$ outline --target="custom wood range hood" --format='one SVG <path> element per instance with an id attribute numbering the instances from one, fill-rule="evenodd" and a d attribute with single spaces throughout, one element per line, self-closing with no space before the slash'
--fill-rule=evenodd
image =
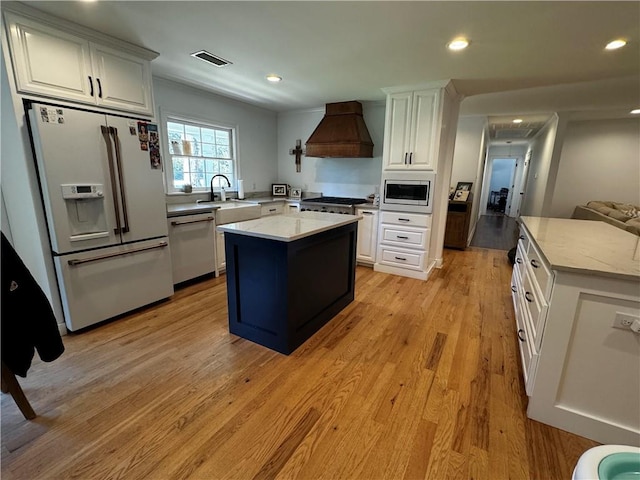
<path id="1" fill-rule="evenodd" d="M 362 111 L 362 104 L 357 101 L 327 103 L 325 115 L 306 143 L 306 157 L 373 158 L 373 143 L 363 118 Z"/>

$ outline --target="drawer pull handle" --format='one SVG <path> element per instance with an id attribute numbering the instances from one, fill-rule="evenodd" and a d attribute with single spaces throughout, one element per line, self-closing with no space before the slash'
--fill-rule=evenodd
<path id="1" fill-rule="evenodd" d="M 371 212 L 365 211 L 361 211 L 361 214 L 366 215 L 373 215 L 373 213 Z"/>
<path id="2" fill-rule="evenodd" d="M 408 259 L 401 257 L 395 256 L 396 261 L 397 260 L 405 261 Z"/>
<path id="3" fill-rule="evenodd" d="M 517 293 L 517 289 L 516 287 L 512 285 L 511 288 L 512 292 Z"/>
<path id="4" fill-rule="evenodd" d="M 406 222 L 410 222 L 411 221 L 410 219 L 402 218 L 398 218 L 398 221 Z"/>
<path id="5" fill-rule="evenodd" d="M 269 212 L 274 212 L 278 209 L 274 208 L 273 209 L 269 209 Z"/>
<path id="6" fill-rule="evenodd" d="M 531 265 L 535 268 L 539 268 L 540 265 L 538 263 L 535 259 L 531 259 L 530 261 Z"/>
<path id="7" fill-rule="evenodd" d="M 409 237 L 405 236 L 403 236 L 397 235 L 397 238 L 400 239 L 407 239 L 408 241 Z"/>
<path id="8" fill-rule="evenodd" d="M 532 303 L 533 302 L 533 298 L 531 298 L 531 292 L 525 292 L 525 298 L 528 302 Z"/>
<path id="9" fill-rule="evenodd" d="M 526 342 L 526 338 L 522 338 L 524 337 L 520 335 L 525 333 L 523 329 L 519 329 L 517 332 L 518 337 L 521 342 Z"/>
<path id="10" fill-rule="evenodd" d="M 521 260 L 518 256 L 516 259 L 516 263 L 521 264 L 522 264 L 522 258 Z"/>

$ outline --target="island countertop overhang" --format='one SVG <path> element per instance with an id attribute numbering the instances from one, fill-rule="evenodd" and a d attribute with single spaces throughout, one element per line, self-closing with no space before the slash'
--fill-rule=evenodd
<path id="1" fill-rule="evenodd" d="M 262 217 L 262 218 L 217 226 L 217 230 L 222 232 L 236 234 L 285 242 L 291 242 L 326 231 L 356 222 L 362 219 L 362 216 L 305 211 L 297 213 Z"/>
<path id="2" fill-rule="evenodd" d="M 533 238 L 553 270 L 595 274 L 617 278 L 640 281 L 640 238 L 630 233 L 617 228 L 604 222 L 584 220 L 520 216 L 520 221 Z"/>

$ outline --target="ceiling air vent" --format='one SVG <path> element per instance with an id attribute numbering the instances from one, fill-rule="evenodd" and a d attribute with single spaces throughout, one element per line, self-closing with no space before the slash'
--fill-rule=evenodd
<path id="1" fill-rule="evenodd" d="M 198 58 L 213 65 L 217 67 L 222 67 L 227 65 L 232 64 L 232 62 L 225 60 L 210 53 L 204 50 L 202 50 L 191 54 L 192 57 Z"/>
<path id="2" fill-rule="evenodd" d="M 496 130 L 495 134 L 495 138 L 498 139 L 504 138 L 521 139 L 527 138 L 532 132 L 532 129 L 517 129 L 512 128 L 506 129 Z"/>

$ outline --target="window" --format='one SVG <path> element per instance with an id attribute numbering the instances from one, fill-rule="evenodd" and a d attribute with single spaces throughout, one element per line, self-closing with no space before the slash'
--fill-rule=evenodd
<path id="1" fill-rule="evenodd" d="M 171 161 L 167 173 L 169 193 L 181 191 L 185 185 L 191 185 L 194 192 L 199 192 L 209 191 L 212 177 L 217 174 L 221 174 L 227 177 L 232 185 L 235 185 L 235 175 L 234 132 L 232 128 L 210 125 L 169 118 L 167 122 L 168 147 Z M 216 177 L 213 182 L 214 190 L 227 185 L 222 177 Z"/>

